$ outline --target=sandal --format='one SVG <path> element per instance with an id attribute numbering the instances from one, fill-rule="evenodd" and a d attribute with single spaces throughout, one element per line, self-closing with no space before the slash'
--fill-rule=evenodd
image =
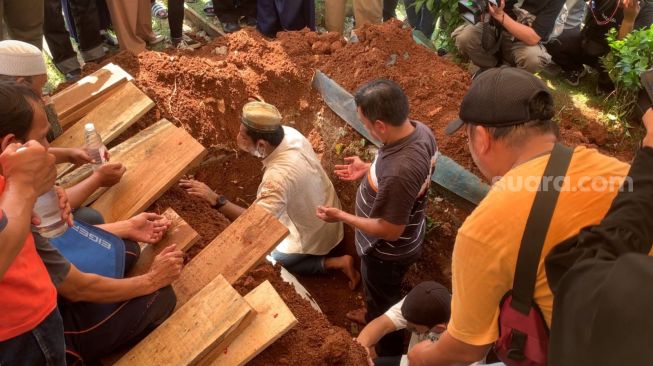
<path id="1" fill-rule="evenodd" d="M 156 1 L 152 3 L 151 12 L 152 12 L 152 16 L 162 20 L 168 18 L 168 11 L 166 7 L 162 4 L 157 1 Z"/>
<path id="2" fill-rule="evenodd" d="M 203 8 L 204 15 L 208 17 L 214 17 L 216 16 L 212 2 L 208 4 Z"/>

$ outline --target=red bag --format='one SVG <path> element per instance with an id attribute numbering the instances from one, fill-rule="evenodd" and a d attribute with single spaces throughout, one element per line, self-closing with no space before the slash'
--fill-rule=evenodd
<path id="1" fill-rule="evenodd" d="M 549 337 L 549 329 L 539 308 L 533 301 L 533 297 L 538 267 L 541 255 L 542 249 L 559 194 L 559 190 L 551 182 L 560 182 L 565 175 L 573 154 L 573 150 L 557 143 L 551 154 L 543 175 L 546 179 L 542 179 L 526 224 L 519 251 L 513 283 L 513 289 L 505 294 L 499 305 L 500 311 L 498 322 L 499 326 L 499 337 L 494 346 L 495 352 L 501 361 L 508 366 L 543 366 L 547 364 Z"/>
<path id="2" fill-rule="evenodd" d="M 549 334 L 549 330 L 538 306 L 533 303 L 527 316 L 510 306 L 513 301 L 512 292 L 508 292 L 502 300 L 500 304 L 499 327 L 499 337 L 495 344 L 495 351 L 497 355 L 506 365 L 511 366 L 516 365 L 527 366 L 546 365 L 547 361 Z"/>

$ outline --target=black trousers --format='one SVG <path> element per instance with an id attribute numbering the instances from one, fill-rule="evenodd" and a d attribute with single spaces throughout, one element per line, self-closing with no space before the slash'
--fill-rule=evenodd
<path id="1" fill-rule="evenodd" d="M 133 346 L 169 317 L 176 304 L 176 297 L 171 286 L 167 286 L 151 294 L 126 301 L 112 304 L 104 304 L 85 302 L 71 302 L 59 297 L 59 308 L 63 319 L 67 364 L 72 365 L 80 361 L 84 364 L 93 364 L 98 362 L 100 358 L 104 357 L 120 349 Z M 130 240 L 125 240 L 125 273 L 130 272 L 140 256 L 140 248 L 139 244 Z M 84 208 L 79 210 L 75 214 L 75 219 L 94 225 L 103 224 L 103 217 L 91 209 Z"/>
<path id="2" fill-rule="evenodd" d="M 216 15 L 222 23 L 238 23 L 241 17 L 256 17 L 257 5 L 256 0 L 213 0 L 213 6 Z"/>
<path id="3" fill-rule="evenodd" d="M 401 262 L 383 261 L 370 255 L 365 255 L 361 257 L 361 272 L 367 310 L 367 318 L 368 322 L 382 315 L 391 307 L 397 303 L 402 299 L 401 286 L 404 277 L 412 262 L 405 263 Z M 400 330 L 386 335 L 376 344 L 376 351 L 378 356 L 392 356 L 401 355 L 403 351 L 403 345 L 404 331 Z"/>
<path id="4" fill-rule="evenodd" d="M 70 40 L 70 35 L 65 26 L 60 0 L 44 0 L 44 24 L 43 28 L 45 39 L 52 54 L 55 65 L 63 74 L 80 68 L 77 57 Z M 102 47 L 102 38 L 100 34 L 100 23 L 97 10 L 96 0 L 70 0 L 69 3 L 77 32 L 79 44 L 79 49 L 83 59 L 88 62 L 104 57 L 104 51 Z"/>
<path id="5" fill-rule="evenodd" d="M 300 30 L 304 28 L 308 28 L 313 31 L 315 30 L 315 4 L 313 0 L 257 0 L 257 29 L 264 35 L 270 37 L 276 37 L 276 33 L 281 31 Z"/>
<path id="6" fill-rule="evenodd" d="M 168 0 L 168 22 L 170 30 L 170 38 L 178 40 L 182 38 L 183 34 L 182 32 L 183 28 L 184 12 L 184 0 Z"/>
<path id="7" fill-rule="evenodd" d="M 403 0 L 408 21 L 412 27 L 423 32 L 426 36 L 430 38 L 435 28 L 435 16 L 424 6 L 417 11 L 414 4 L 416 0 Z M 383 0 L 383 20 L 385 21 L 396 17 L 396 8 L 399 0 Z"/>
<path id="8" fill-rule="evenodd" d="M 547 51 L 551 56 L 553 61 L 566 71 L 578 71 L 582 70 L 584 64 L 594 67 L 598 67 L 598 56 L 594 56 L 587 54 L 583 51 L 581 29 L 579 25 L 577 28 L 566 29 L 555 39 L 545 44 Z"/>

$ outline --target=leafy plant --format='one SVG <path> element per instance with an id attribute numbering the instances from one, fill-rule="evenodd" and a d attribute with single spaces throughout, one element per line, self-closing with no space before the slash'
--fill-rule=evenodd
<path id="1" fill-rule="evenodd" d="M 653 24 L 649 27 L 633 31 L 622 39 L 617 39 L 617 31 L 614 27 L 607 33 L 607 40 L 611 51 L 602 60 L 603 65 L 609 74 L 615 85 L 615 92 L 610 95 L 611 102 L 615 107 L 614 113 L 621 119 L 627 119 L 632 113 L 634 109 L 637 94 L 641 88 L 640 75 L 649 68 L 653 66 Z"/>
<path id="2" fill-rule="evenodd" d="M 459 14 L 458 5 L 458 0 L 414 0 L 416 1 L 412 4 L 418 12 L 424 7 L 433 14 L 436 20 L 437 26 L 432 37 L 437 48 L 443 48 L 450 52 L 455 52 L 456 50 L 454 42 L 451 36 L 452 33 L 463 21 Z"/>

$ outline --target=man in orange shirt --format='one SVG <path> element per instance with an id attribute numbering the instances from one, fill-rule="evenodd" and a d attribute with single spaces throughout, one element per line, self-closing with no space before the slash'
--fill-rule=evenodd
<path id="1" fill-rule="evenodd" d="M 450 124 L 446 132 L 450 134 L 461 128 L 467 132 L 469 149 L 475 163 L 486 177 L 494 182 L 491 190 L 458 231 L 452 259 L 452 314 L 448 328 L 437 343 L 423 342 L 412 349 L 409 355 L 410 365 L 439 365 L 468 364 L 482 359 L 498 336 L 499 303 L 504 295 L 512 288 L 517 257 L 525 225 L 552 148 L 558 140 L 558 126 L 552 120 L 555 114 L 552 95 L 543 82 L 526 71 L 506 67 L 488 70 L 476 78 L 462 102 L 459 119 Z M 555 245 L 575 235 L 586 226 L 598 224 L 605 215 L 624 181 L 629 169 L 629 165 L 585 147 L 576 147 L 563 184 L 542 251 L 535 285 L 534 300 L 541 310 L 546 322 L 550 328 L 553 299 L 547 280 L 543 264 L 544 258 Z"/>
<path id="2" fill-rule="evenodd" d="M 56 172 L 53 155 L 47 153 L 46 149 L 36 141 L 28 141 L 19 152 L 20 144 L 12 144 L 5 146 L 0 157 L 0 343 L 0 365 L 65 365 L 63 326 L 56 302 L 57 292 L 42 261 L 37 254 L 33 237 L 30 231 L 30 224 L 32 220 L 32 209 L 38 196 L 50 190 L 54 183 Z"/>

